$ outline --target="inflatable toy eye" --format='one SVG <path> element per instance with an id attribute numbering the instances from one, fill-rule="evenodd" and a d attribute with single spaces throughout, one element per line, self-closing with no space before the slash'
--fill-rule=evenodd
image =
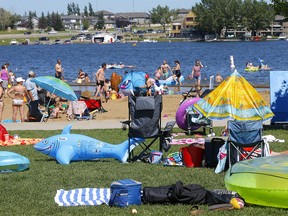
<path id="1" fill-rule="evenodd" d="M 43 141 L 46 146 L 49 142 L 48 140 L 47 140 L 45 140 Z"/>

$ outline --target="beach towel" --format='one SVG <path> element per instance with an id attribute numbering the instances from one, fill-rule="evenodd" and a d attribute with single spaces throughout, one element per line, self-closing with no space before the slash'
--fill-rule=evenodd
<path id="1" fill-rule="evenodd" d="M 91 205 L 89 206 L 105 204 L 107 205 L 109 204 L 110 196 L 110 188 L 78 188 L 80 189 L 67 190 L 67 191 L 62 189 L 58 190 L 54 199 L 58 206 L 84 206 Z"/>
<path id="2" fill-rule="evenodd" d="M 7 146 L 24 145 L 33 145 L 41 141 L 42 140 L 44 139 L 40 138 L 10 138 L 9 141 L 4 141 L 0 140 L 0 146 Z"/>
<path id="3" fill-rule="evenodd" d="M 171 143 L 168 144 L 175 145 L 180 145 L 195 144 L 203 144 L 204 146 L 205 142 L 205 138 L 184 138 L 180 139 L 172 139 Z"/>

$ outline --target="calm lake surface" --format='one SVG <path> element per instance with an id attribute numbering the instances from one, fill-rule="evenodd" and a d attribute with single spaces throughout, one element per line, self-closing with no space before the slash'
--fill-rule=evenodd
<path id="1" fill-rule="evenodd" d="M 70 82 L 76 79 L 79 68 L 82 68 L 93 79 L 96 71 L 103 62 L 108 63 L 117 63 L 122 62 L 126 65 L 136 65 L 135 69 L 127 69 L 107 70 L 107 76 L 109 79 L 112 72 L 116 72 L 122 75 L 124 70 L 131 71 L 143 71 L 149 73 L 152 77 L 155 70 L 160 66 L 165 58 L 171 67 L 174 66 L 174 60 L 179 60 L 181 64 L 181 68 L 183 75 L 187 78 L 190 73 L 196 59 L 200 59 L 202 63 L 205 67 L 202 70 L 202 77 L 207 78 L 211 75 L 215 75 L 219 71 L 224 78 L 228 76 L 231 72 L 230 67 L 230 55 L 234 56 L 235 65 L 237 70 L 253 85 L 269 85 L 269 71 L 246 72 L 244 69 L 246 61 L 251 61 L 254 65 L 258 65 L 258 58 L 263 59 L 274 71 L 288 71 L 288 41 L 269 41 L 265 42 L 213 42 L 209 43 L 201 42 L 178 42 L 138 43 L 136 47 L 129 43 L 101 44 L 82 44 L 58 45 L 54 44 L 50 45 L 32 45 L 0 46 L 1 53 L 0 58 L 1 63 L 10 62 L 10 68 L 15 72 L 18 77 L 21 76 L 26 79 L 28 71 L 32 70 L 37 73 L 37 76 L 46 75 L 50 75 L 54 76 L 54 67 L 58 58 L 62 59 L 62 65 L 64 69 L 64 78 Z M 191 80 L 185 79 L 187 83 Z"/>

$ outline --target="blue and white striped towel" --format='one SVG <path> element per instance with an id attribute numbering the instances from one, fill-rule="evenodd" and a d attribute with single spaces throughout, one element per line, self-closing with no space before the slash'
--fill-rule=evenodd
<path id="1" fill-rule="evenodd" d="M 94 205 L 109 204 L 110 194 L 110 188 L 79 188 L 81 189 L 77 189 L 69 190 L 67 191 L 62 189 L 58 190 L 54 199 L 58 206 L 75 206 Z"/>

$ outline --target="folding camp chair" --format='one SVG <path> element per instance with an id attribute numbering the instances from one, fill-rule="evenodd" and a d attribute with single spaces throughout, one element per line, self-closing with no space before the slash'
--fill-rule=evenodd
<path id="1" fill-rule="evenodd" d="M 143 148 L 136 156 L 133 151 L 129 151 L 129 161 L 135 161 L 142 158 L 145 154 L 151 151 L 151 147 L 159 138 L 159 151 L 165 150 L 166 151 L 169 149 L 170 133 L 174 126 L 175 122 L 176 121 L 168 122 L 166 126 L 162 131 L 161 126 L 162 99 L 162 95 L 150 96 L 144 96 L 136 97 L 132 95 L 128 97 L 129 120 L 121 123 L 129 126 L 128 133 L 129 141 L 134 138 L 145 138 L 146 142 L 137 143 Z"/>
<path id="2" fill-rule="evenodd" d="M 263 121 L 228 121 L 228 126 L 229 136 L 227 141 L 228 145 L 229 162 L 230 166 L 239 161 L 253 158 L 266 156 L 265 147 L 265 143 L 262 137 Z"/>

